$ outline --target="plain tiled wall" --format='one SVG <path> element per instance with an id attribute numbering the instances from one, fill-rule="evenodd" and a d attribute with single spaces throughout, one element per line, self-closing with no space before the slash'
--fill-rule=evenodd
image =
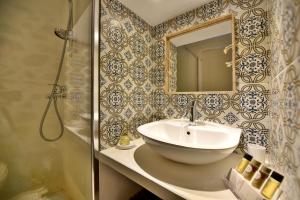
<path id="1" fill-rule="evenodd" d="M 54 35 L 54 28 L 59 27 L 65 27 L 68 16 L 68 1 L 54 0 L 29 0 L 25 1 L 21 0 L 16 0 L 12 1 L 0 1 L 0 138 L 0 160 L 8 165 L 8 176 L 6 181 L 0 189 L 0 199 L 8 199 L 24 191 L 44 186 L 51 192 L 64 192 L 65 189 L 64 170 L 67 170 L 63 156 L 68 152 L 67 148 L 72 149 L 77 142 L 76 138 L 68 137 L 69 132 L 65 131 L 65 136 L 60 142 L 52 143 L 48 143 L 42 140 L 39 134 L 39 123 L 46 105 L 51 88 L 57 71 L 62 48 L 63 41 Z M 52 106 L 46 121 L 45 128 L 48 134 L 55 134 L 60 130 Z M 78 17 L 82 14 L 88 4 L 87 0 L 74 1 L 74 22 L 76 22 Z M 58 102 L 61 113 L 63 113 L 64 104 L 64 99 L 59 99 Z M 85 159 L 91 158 L 88 150 Z M 62 143 L 66 138 L 70 139 L 66 143 Z M 62 148 L 66 151 L 62 155 Z M 81 152 L 86 152 L 84 148 Z"/>

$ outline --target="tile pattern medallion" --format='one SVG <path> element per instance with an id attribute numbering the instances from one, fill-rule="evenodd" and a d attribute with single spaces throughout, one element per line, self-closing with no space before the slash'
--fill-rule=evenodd
<path id="1" fill-rule="evenodd" d="M 269 62 L 270 58 L 269 39 L 269 28 L 267 12 L 267 0 L 253 0 L 249 1 L 235 0 L 214 0 L 197 8 L 158 25 L 152 27 L 116 0 L 101 0 L 101 33 L 100 72 L 101 76 L 100 101 L 102 116 L 100 124 L 100 135 L 102 148 L 114 146 L 121 134 L 128 133 L 134 138 L 139 136 L 135 128 L 140 124 L 155 120 L 166 118 L 176 118 L 185 116 L 193 100 L 197 100 L 197 118 L 207 120 L 242 128 L 244 133 L 239 147 L 245 147 L 247 143 L 258 143 L 269 148 L 268 144 L 270 127 L 269 110 L 269 91 L 270 71 Z M 238 46 L 238 58 L 242 58 L 237 63 L 238 93 L 218 94 L 210 93 L 206 94 L 190 95 L 181 94 L 175 95 L 168 95 L 164 89 L 166 77 L 165 64 L 166 55 L 165 36 L 173 32 L 184 29 L 220 16 L 229 14 L 231 12 L 236 13 L 236 31 Z M 170 84 L 176 86 L 176 81 Z"/>
<path id="2" fill-rule="evenodd" d="M 270 40 L 271 52 L 271 79 L 270 83 L 271 87 L 270 106 L 271 125 L 270 144 L 270 158 L 272 166 L 285 175 L 284 187 L 286 192 L 283 198 L 290 200 L 299 199 L 300 193 L 300 18 L 299 14 L 300 10 L 300 1 L 294 0 L 275 0 L 270 2 L 269 6 L 271 23 L 270 27 L 271 36 Z"/>

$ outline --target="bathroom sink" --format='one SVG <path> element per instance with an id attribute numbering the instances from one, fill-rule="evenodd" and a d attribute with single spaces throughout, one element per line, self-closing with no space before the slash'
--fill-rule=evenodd
<path id="1" fill-rule="evenodd" d="M 241 133 L 241 129 L 237 128 L 234 128 L 210 122 L 200 122 L 192 124 L 187 120 L 179 119 L 168 119 L 149 123 L 142 125 L 137 128 L 138 132 L 142 135 L 143 140 L 156 152 L 162 156 L 171 160 L 187 164 L 206 164 L 216 162 L 225 158 L 232 153 L 239 143 Z"/>

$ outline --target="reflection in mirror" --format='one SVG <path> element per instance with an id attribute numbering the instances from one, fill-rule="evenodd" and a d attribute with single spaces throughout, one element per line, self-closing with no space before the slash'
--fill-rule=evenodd
<path id="1" fill-rule="evenodd" d="M 233 28 L 231 15 L 230 16 L 221 21 L 216 21 L 219 23 L 209 23 L 203 28 L 197 28 L 193 30 L 182 33 L 169 37 L 169 88 L 170 92 L 197 92 L 201 91 L 205 92 L 210 91 L 232 91 L 235 89 L 234 72 L 234 52 L 232 48 L 232 43 L 234 47 L 234 33 L 232 32 Z"/>

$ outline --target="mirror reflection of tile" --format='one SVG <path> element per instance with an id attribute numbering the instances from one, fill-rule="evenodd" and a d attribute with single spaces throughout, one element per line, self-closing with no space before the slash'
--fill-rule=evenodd
<path id="1" fill-rule="evenodd" d="M 232 53 L 229 49 L 232 43 L 232 34 L 220 28 L 212 36 L 207 33 L 201 33 L 207 29 L 206 28 L 198 31 L 194 31 L 171 39 L 170 41 L 175 48 L 170 51 L 169 54 L 171 58 L 171 63 L 177 67 L 173 72 L 174 68 L 170 69 L 169 74 L 169 79 L 173 78 L 176 80 L 168 80 L 172 82 L 176 82 L 176 88 L 169 88 L 169 90 L 176 92 L 186 92 L 209 91 L 232 91 L 234 82 L 232 75 Z M 195 38 L 195 40 L 189 40 L 184 36 L 192 34 L 191 38 Z M 231 22 L 226 21 L 227 23 L 226 27 L 229 27 L 231 32 Z M 218 24 L 212 24 L 212 27 L 220 25 Z M 172 55 L 173 52 L 177 55 Z M 226 65 L 228 61 L 229 66 Z"/>

